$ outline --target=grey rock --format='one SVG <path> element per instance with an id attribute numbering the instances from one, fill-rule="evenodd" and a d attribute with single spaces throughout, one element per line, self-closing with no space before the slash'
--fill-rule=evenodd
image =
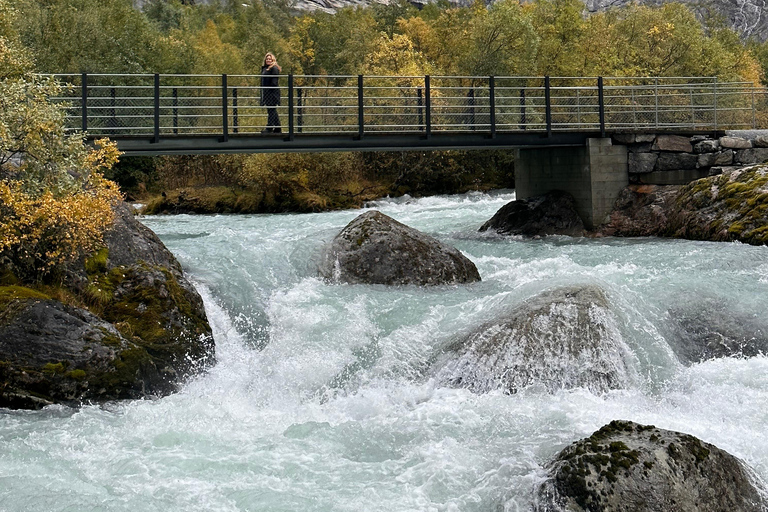
<path id="1" fill-rule="evenodd" d="M 743 512 L 763 512 L 767 506 L 762 497 L 766 487 L 752 469 L 739 459 L 715 446 L 688 434 L 665 430 L 628 421 L 613 421 L 590 436 L 566 447 L 548 467 L 549 478 L 538 488 L 535 512 L 587 512 L 627 511 L 640 512 L 718 512 L 724 511 Z"/>
<path id="2" fill-rule="evenodd" d="M 694 152 L 699 154 L 706 153 L 713 153 L 719 151 L 720 147 L 720 144 L 718 140 L 706 139 L 694 145 Z"/>
<path id="3" fill-rule="evenodd" d="M 109 323 L 82 309 L 64 305 L 57 301 L 29 299 L 12 303 L 10 308 L 0 315 L 0 381 L 4 382 L 0 392 L 0 407 L 34 409 L 57 403 L 75 405 L 85 401 L 104 401 L 166 394 L 173 390 L 172 380 L 140 346 L 124 337 Z"/>
<path id="4" fill-rule="evenodd" d="M 658 135 L 655 140 L 653 147 L 654 150 L 662 151 L 681 152 L 685 152 L 689 153 L 693 151 L 693 148 L 689 137 L 674 135 Z"/>
<path id="5" fill-rule="evenodd" d="M 693 299 L 687 297 L 669 310 L 669 316 L 672 323 L 674 335 L 669 343 L 681 361 L 687 364 L 696 363 L 709 359 L 727 357 L 751 357 L 768 354 L 768 322 L 756 315 L 745 314 L 732 310 L 723 302 L 714 298 Z"/>
<path id="6" fill-rule="evenodd" d="M 499 389 L 512 393 L 529 386 L 542 386 L 551 392 L 561 389 L 585 387 L 597 392 L 624 387 L 629 383 L 624 358 L 626 348 L 603 291 L 595 286 L 561 288 L 547 291 L 500 315 L 497 319 L 482 326 L 463 339 L 451 344 L 432 366 L 436 380 L 445 385 L 466 388 L 479 393 Z"/>
<path id="7" fill-rule="evenodd" d="M 768 148 L 768 135 L 759 135 L 754 138 L 753 142 L 753 146 L 756 148 Z"/>
<path id="8" fill-rule="evenodd" d="M 753 148 L 751 149 L 746 149 L 737 151 L 734 160 L 742 164 L 749 164 L 762 163 L 768 161 L 768 148 Z"/>
<path id="9" fill-rule="evenodd" d="M 629 153 L 650 153 L 652 150 L 652 142 L 645 142 L 643 143 L 638 143 L 628 146 Z"/>
<path id="10" fill-rule="evenodd" d="M 628 172 L 631 174 L 642 174 L 654 171 L 658 158 L 658 154 L 654 153 L 628 153 Z"/>
<path id="11" fill-rule="evenodd" d="M 694 169 L 697 167 L 698 159 L 698 155 L 687 153 L 660 153 L 656 165 L 656 171 L 687 170 Z"/>
<path id="12" fill-rule="evenodd" d="M 701 168 L 704 167 L 710 167 L 715 164 L 717 153 L 702 153 L 704 154 L 699 154 L 697 162 L 697 167 Z"/>
<path id="13" fill-rule="evenodd" d="M 747 149 L 752 147 L 752 143 L 750 140 L 738 137 L 724 136 L 719 139 L 720 146 L 723 148 L 736 149 Z"/>
<path id="14" fill-rule="evenodd" d="M 351 222 L 336 236 L 323 253 L 319 267 L 319 273 L 323 277 L 334 282 L 354 284 L 420 285 L 435 285 L 480 282 L 480 276 L 475 265 L 458 250 L 401 223 L 377 211 L 370 211 L 359 216 Z"/>
<path id="15" fill-rule="evenodd" d="M 703 153 L 698 156 L 698 167 L 724 166 L 733 163 L 734 157 L 734 150 L 728 149 L 724 151 L 715 153 Z"/>
<path id="16" fill-rule="evenodd" d="M 582 220 L 576 210 L 575 201 L 570 194 L 560 191 L 553 191 L 544 195 L 522 200 L 515 200 L 505 205 L 488 221 L 481 226 L 478 231 L 495 230 L 498 234 L 532 236 L 557 235 L 579 236 L 583 234 L 585 228 Z"/>
<path id="17" fill-rule="evenodd" d="M 611 138 L 612 138 L 614 143 L 617 144 L 627 145 L 632 144 L 636 142 L 635 134 L 631 133 L 614 133 Z"/>
<path id="18" fill-rule="evenodd" d="M 656 135 L 652 134 L 636 134 L 635 138 L 635 142 L 638 143 L 652 143 L 656 140 Z"/>
<path id="19" fill-rule="evenodd" d="M 707 168 L 700 168 L 696 169 L 688 169 L 665 171 L 656 171 L 652 173 L 641 175 L 637 175 L 637 183 L 660 185 L 682 185 L 687 184 L 702 178 L 708 176 L 709 172 Z"/>

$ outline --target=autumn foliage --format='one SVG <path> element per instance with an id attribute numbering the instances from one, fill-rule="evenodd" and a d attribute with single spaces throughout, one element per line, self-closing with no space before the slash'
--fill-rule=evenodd
<path id="1" fill-rule="evenodd" d="M 107 140 L 99 141 L 94 149 L 86 145 L 82 135 L 65 133 L 63 108 L 48 101 L 60 91 L 55 81 L 32 74 L 30 58 L 7 25 L 0 24 L 0 61 L 6 65 L 0 69 L 0 196 L 0 270 L 9 270 L 20 279 L 27 281 L 46 279 L 60 271 L 64 265 L 98 248 L 103 239 L 103 233 L 112 221 L 112 204 L 121 198 L 117 185 L 103 178 L 103 172 L 115 164 L 119 154 L 114 143 Z M 15 14 L 5 0 L 0 0 L 0 13 L 6 21 Z"/>

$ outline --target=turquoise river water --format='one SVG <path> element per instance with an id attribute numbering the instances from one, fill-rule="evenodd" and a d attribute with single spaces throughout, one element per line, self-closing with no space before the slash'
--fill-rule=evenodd
<path id="1" fill-rule="evenodd" d="M 476 229 L 515 195 L 511 192 L 378 201 L 370 206 L 459 248 L 478 266 L 483 282 L 465 286 L 426 288 L 326 284 L 315 276 L 320 248 L 362 211 L 288 215 L 146 217 L 142 219 L 176 255 L 204 298 L 216 342 L 217 365 L 170 397 L 79 408 L 51 407 L 37 412 L 0 410 L 0 511 L 330 511 L 367 512 L 528 510 L 537 484 L 545 477 L 545 465 L 558 451 L 614 419 L 626 419 L 693 434 L 738 456 L 768 481 L 768 357 L 735 357 L 688 364 L 675 357 L 676 318 L 687 315 L 703 317 L 702 328 L 768 338 L 768 247 L 655 239 L 574 239 L 561 236 L 532 241 L 481 234 Z M 577 388 L 549 393 L 536 385 L 511 396 L 501 392 L 477 393 L 439 386 L 429 373 L 429 359 L 459 335 L 493 318 L 495 312 L 553 287 L 593 283 L 605 290 L 627 349 L 628 387 L 600 394 Z"/>

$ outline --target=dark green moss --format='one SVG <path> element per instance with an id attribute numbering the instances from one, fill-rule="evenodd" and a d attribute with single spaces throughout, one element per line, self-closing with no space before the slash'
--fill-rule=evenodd
<path id="1" fill-rule="evenodd" d="M 85 379 L 87 375 L 85 371 L 81 369 L 77 369 L 71 371 L 67 373 L 67 377 L 74 380 L 80 381 L 85 380 Z"/>
<path id="2" fill-rule="evenodd" d="M 60 362 L 58 363 L 48 363 L 42 367 L 42 372 L 47 375 L 52 375 L 63 374 L 66 369 L 66 365 Z"/>
<path id="3" fill-rule="evenodd" d="M 106 273 L 108 269 L 107 264 L 109 253 L 108 248 L 102 248 L 94 253 L 85 260 L 85 266 L 86 272 L 90 275 L 101 273 Z"/>

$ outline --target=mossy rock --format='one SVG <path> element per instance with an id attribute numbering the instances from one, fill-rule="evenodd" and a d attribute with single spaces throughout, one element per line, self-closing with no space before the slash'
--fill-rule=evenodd
<path id="1" fill-rule="evenodd" d="M 616 420 L 603 427 L 587 438 L 576 442 L 562 451 L 548 467 L 550 478 L 539 487 L 535 510 L 540 512 L 560 510 L 600 512 L 618 510 L 630 510 L 640 512 L 705 512 L 726 511 L 756 512 L 764 510 L 763 489 L 753 471 L 737 458 L 718 448 L 687 434 L 665 430 L 628 421 Z"/>
<path id="2" fill-rule="evenodd" d="M 15 284 L 0 287 L 0 383 L 0 407 L 37 408 L 54 403 L 73 404 L 166 395 L 174 391 L 189 377 L 210 366 L 214 359 L 213 340 L 201 297 L 184 277 L 178 262 L 149 229 L 137 223 L 129 207 L 122 203 L 117 207 L 115 225 L 105 236 L 106 246 L 71 266 L 59 286 L 47 285 L 41 289 Z"/>

